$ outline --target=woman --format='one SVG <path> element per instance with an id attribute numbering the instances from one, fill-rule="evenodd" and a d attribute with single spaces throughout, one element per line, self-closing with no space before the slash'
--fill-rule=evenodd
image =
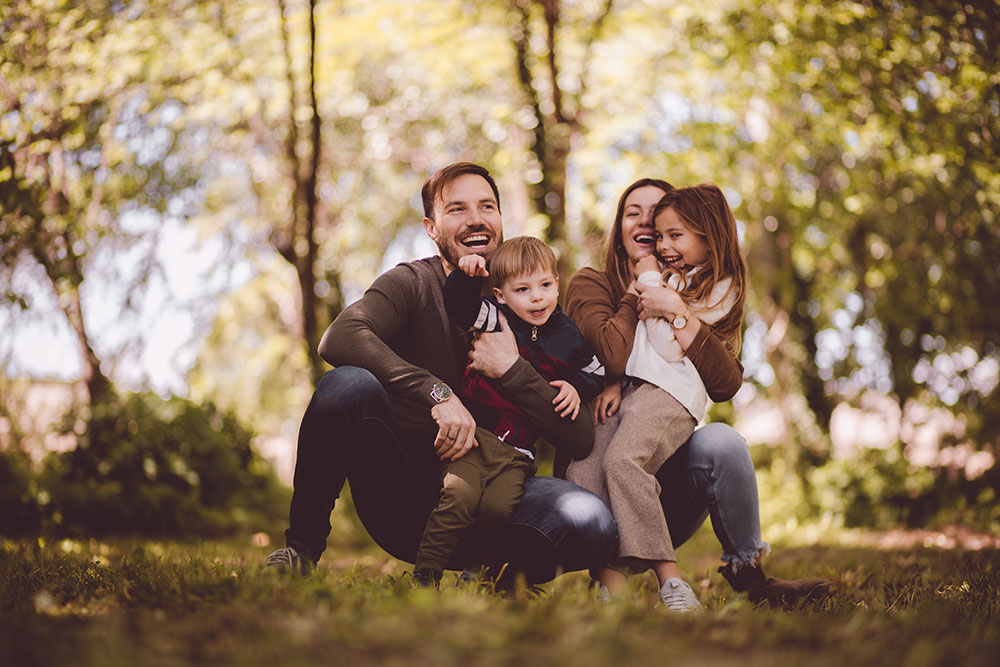
<path id="1" fill-rule="evenodd" d="M 755 474 L 746 443 L 738 433 L 726 424 L 709 424 L 699 429 L 663 466 L 656 475 L 661 488 L 660 500 L 674 546 L 684 544 L 711 513 L 713 528 L 723 548 L 723 566 L 718 570 L 736 591 L 746 591 L 752 602 L 766 600 L 773 606 L 792 605 L 801 600 L 817 596 L 828 589 L 828 582 L 819 579 L 783 580 L 765 576 L 760 558 L 769 549 L 760 536 L 759 505 Z M 614 224 L 609 233 L 604 271 L 586 267 L 572 277 L 567 290 L 566 309 L 602 361 L 609 379 L 622 378 L 640 317 L 667 316 L 665 288 L 636 288 L 635 266 L 639 259 L 653 253 L 655 245 L 651 212 L 660 198 L 674 187 L 659 179 L 642 179 L 627 187 L 619 202 Z M 728 353 L 708 325 L 701 324 L 686 353 L 701 377 L 710 398 L 717 402 L 731 399 L 741 385 L 743 370 L 738 360 Z M 606 391 L 595 400 L 594 417 L 597 428 L 611 427 L 604 422 L 619 409 L 620 392 Z M 563 474 L 568 461 L 556 460 L 557 475 Z"/>

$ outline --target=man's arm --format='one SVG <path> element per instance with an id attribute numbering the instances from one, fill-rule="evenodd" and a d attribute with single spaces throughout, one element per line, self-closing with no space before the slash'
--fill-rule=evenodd
<path id="1" fill-rule="evenodd" d="M 584 458 L 593 447 L 594 427 L 589 419 L 564 420 L 552 407 L 552 402 L 558 392 L 529 362 L 519 355 L 513 334 L 501 312 L 501 328 L 499 332 L 480 335 L 470 353 L 470 368 L 490 377 L 499 379 L 505 395 L 528 417 L 546 440 L 563 452 L 574 458 Z"/>
<path id="2" fill-rule="evenodd" d="M 415 312 L 420 309 L 418 295 L 420 277 L 406 266 L 400 266 L 379 277 L 359 301 L 345 308 L 325 332 L 319 346 L 320 356 L 332 365 L 352 365 L 369 370 L 390 394 L 427 407 L 429 416 L 439 427 L 434 447 L 440 458 L 457 460 L 474 445 L 475 422 L 457 395 L 438 405 L 431 396 L 431 388 L 441 380 L 425 369 L 405 361 L 386 343 L 395 339 L 404 326 L 410 326 L 415 319 L 435 314 Z"/>
<path id="3" fill-rule="evenodd" d="M 525 358 L 519 357 L 514 364 L 499 379 L 505 394 L 528 417 L 544 439 L 561 451 L 574 459 L 584 459 L 591 451 L 594 439 L 594 426 L 591 419 L 587 418 L 570 419 L 561 417 L 552 407 L 552 401 L 558 393 L 557 389 L 549 384 Z"/>
<path id="4" fill-rule="evenodd" d="M 319 355 L 332 366 L 351 365 L 369 370 L 390 394 L 422 402 L 430 409 L 435 404 L 430 395 L 431 387 L 440 380 L 426 370 L 409 363 L 396 354 L 387 342 L 393 340 L 405 325 L 418 314 L 413 312 L 416 301 L 415 284 L 419 277 L 406 267 L 401 266 L 379 277 L 358 301 L 344 309 L 326 331 L 318 347 Z"/>

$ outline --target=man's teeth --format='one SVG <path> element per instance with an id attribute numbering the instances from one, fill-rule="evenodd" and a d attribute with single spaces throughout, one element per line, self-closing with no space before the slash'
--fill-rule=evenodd
<path id="1" fill-rule="evenodd" d="M 478 235 L 474 235 L 467 237 L 463 240 L 463 244 L 468 245 L 485 245 L 488 241 L 488 236 L 480 234 Z"/>

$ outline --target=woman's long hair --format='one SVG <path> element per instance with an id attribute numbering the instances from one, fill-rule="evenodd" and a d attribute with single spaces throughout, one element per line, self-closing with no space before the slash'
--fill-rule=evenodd
<path id="1" fill-rule="evenodd" d="M 605 264 L 605 272 L 609 276 L 612 288 L 614 303 L 620 302 L 633 279 L 631 263 L 623 243 L 622 234 L 622 226 L 626 200 L 629 194 L 640 187 L 653 186 L 667 193 L 674 190 L 673 186 L 664 180 L 651 178 L 643 178 L 629 185 L 620 197 L 614 223 L 608 234 L 606 247 Z"/>
<path id="2" fill-rule="evenodd" d="M 728 278 L 732 281 L 727 296 L 735 293 L 736 301 L 728 314 L 711 327 L 735 356 L 739 354 L 746 287 L 746 265 L 740 248 L 734 216 L 721 190 L 714 184 L 701 184 L 696 186 L 675 189 L 667 193 L 656 205 L 653 212 L 654 219 L 671 207 L 691 231 L 705 238 L 708 249 L 708 261 L 694 275 L 689 283 L 683 285 L 679 293 L 687 303 L 706 302 L 719 281 Z"/>

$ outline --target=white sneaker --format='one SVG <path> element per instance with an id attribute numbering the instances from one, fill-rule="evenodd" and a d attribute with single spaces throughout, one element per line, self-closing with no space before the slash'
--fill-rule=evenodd
<path id="1" fill-rule="evenodd" d="M 302 576 L 306 576 L 315 568 L 315 564 L 301 554 L 294 547 L 286 547 L 275 550 L 267 557 L 264 562 L 265 567 L 283 574 L 294 573 Z"/>
<path id="2" fill-rule="evenodd" d="M 703 609 L 689 584 L 678 578 L 668 578 L 660 589 L 659 594 L 662 602 L 670 611 L 681 612 L 701 611 Z"/>

